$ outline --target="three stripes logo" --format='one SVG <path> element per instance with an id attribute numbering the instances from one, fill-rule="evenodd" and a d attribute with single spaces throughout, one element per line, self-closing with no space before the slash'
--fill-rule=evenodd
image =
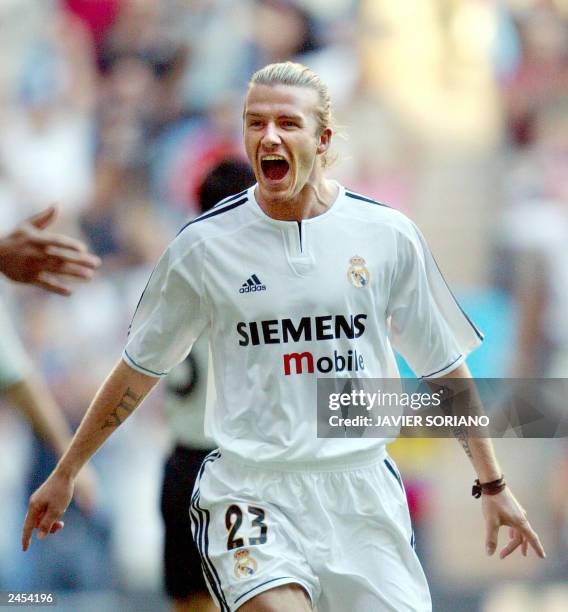
<path id="1" fill-rule="evenodd" d="M 239 290 L 241 294 L 261 291 L 265 291 L 267 290 L 266 286 L 262 283 L 256 274 L 253 274 L 243 283 Z"/>

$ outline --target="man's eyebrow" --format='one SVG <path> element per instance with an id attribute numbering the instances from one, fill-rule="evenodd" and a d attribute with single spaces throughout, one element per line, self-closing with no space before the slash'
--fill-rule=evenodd
<path id="1" fill-rule="evenodd" d="M 304 119 L 303 115 L 287 113 L 278 114 L 278 119 L 286 119 L 298 121 L 303 121 Z M 263 118 L 267 116 L 267 113 L 263 113 L 258 111 L 256 112 L 247 110 L 244 114 L 244 118 L 253 117 L 259 117 Z"/>
<path id="2" fill-rule="evenodd" d="M 284 119 L 288 119 L 298 121 L 303 121 L 304 118 L 303 115 L 293 114 L 283 114 L 278 116 L 280 117 L 278 118 Z"/>

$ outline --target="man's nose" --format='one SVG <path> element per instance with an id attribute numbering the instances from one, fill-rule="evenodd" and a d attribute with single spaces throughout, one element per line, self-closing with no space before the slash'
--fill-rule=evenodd
<path id="1" fill-rule="evenodd" d="M 277 126 L 273 123 L 267 123 L 266 127 L 263 135 L 262 142 L 265 146 L 274 146 L 280 144 L 281 140 L 278 131 Z"/>

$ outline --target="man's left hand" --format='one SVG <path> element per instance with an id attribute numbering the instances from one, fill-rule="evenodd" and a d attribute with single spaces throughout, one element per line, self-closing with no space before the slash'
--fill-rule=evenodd
<path id="1" fill-rule="evenodd" d="M 508 487 L 502 491 L 495 495 L 482 494 L 482 509 L 486 525 L 486 550 L 488 555 L 493 555 L 497 547 L 499 529 L 503 526 L 509 526 L 510 542 L 500 551 L 500 558 L 504 559 L 520 546 L 523 555 L 527 557 L 529 544 L 540 558 L 545 558 L 546 554 L 537 534 L 532 528 L 528 520 L 527 515 Z"/>

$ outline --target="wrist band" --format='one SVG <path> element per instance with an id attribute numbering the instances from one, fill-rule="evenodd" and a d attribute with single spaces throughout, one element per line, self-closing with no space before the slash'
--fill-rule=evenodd
<path id="1" fill-rule="evenodd" d="M 479 479 L 476 479 L 474 484 L 472 488 L 472 496 L 477 499 L 481 497 L 482 494 L 487 495 L 495 495 L 499 493 L 506 487 L 506 483 L 503 475 L 499 479 L 486 483 L 480 483 Z"/>

